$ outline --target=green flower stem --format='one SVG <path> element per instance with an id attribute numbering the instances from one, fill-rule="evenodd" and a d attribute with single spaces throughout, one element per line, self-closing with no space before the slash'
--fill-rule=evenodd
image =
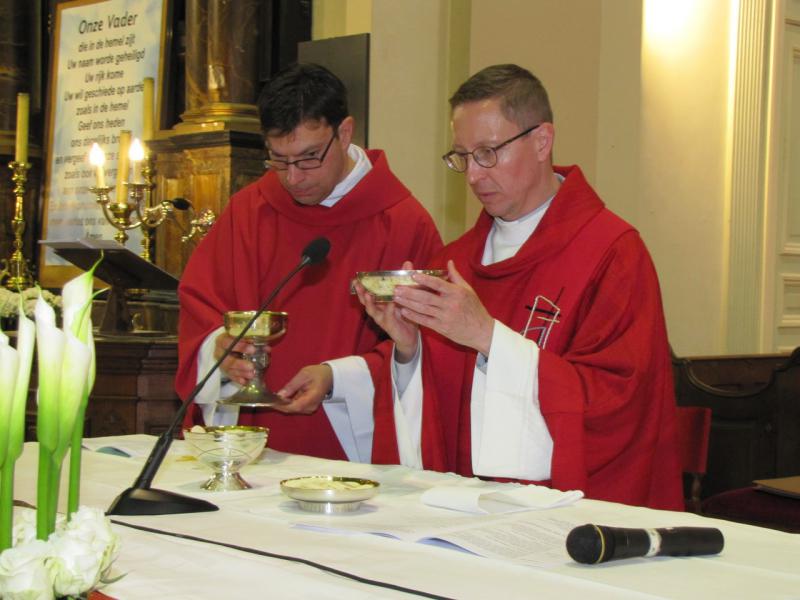
<path id="1" fill-rule="evenodd" d="M 48 528 L 51 498 L 50 490 L 52 463 L 50 453 L 40 445 L 38 470 L 37 485 L 37 538 L 46 541 L 51 532 Z"/>
<path id="2" fill-rule="evenodd" d="M 69 476 L 68 504 L 67 513 L 70 518 L 72 514 L 78 510 L 80 494 L 80 484 L 82 449 L 83 426 L 87 403 L 84 401 L 79 409 L 72 435 L 72 439 L 70 451 Z"/>
<path id="3" fill-rule="evenodd" d="M 50 479 L 50 487 L 49 491 L 50 497 L 48 508 L 48 535 L 55 531 L 56 518 L 58 506 L 59 492 L 60 483 L 63 460 L 63 455 L 59 458 L 52 456 Z"/>
<path id="4" fill-rule="evenodd" d="M 0 533 L 0 553 L 4 550 L 12 547 L 13 501 L 14 463 L 13 462 L 4 465 L 0 471 Z"/>

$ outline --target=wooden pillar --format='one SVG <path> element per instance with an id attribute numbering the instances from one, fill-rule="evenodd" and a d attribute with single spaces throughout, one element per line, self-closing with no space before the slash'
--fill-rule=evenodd
<path id="1" fill-rule="evenodd" d="M 156 153 L 157 188 L 161 201 L 182 197 L 191 202 L 195 214 L 208 208 L 219 216 L 231 195 L 263 174 L 264 149 L 255 103 L 258 91 L 258 62 L 255 50 L 258 46 L 259 2 L 255 0 L 186 0 L 186 108 L 179 123 L 170 130 L 160 132 L 150 146 Z M 181 274 L 195 244 L 181 242 L 181 229 L 173 224 L 165 224 L 160 231 L 155 255 L 157 264 L 177 276 Z M 176 213 L 177 218 L 188 227 L 190 213 Z"/>

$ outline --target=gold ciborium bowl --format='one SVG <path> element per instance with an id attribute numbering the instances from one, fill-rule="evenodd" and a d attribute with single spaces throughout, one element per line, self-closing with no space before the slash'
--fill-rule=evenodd
<path id="1" fill-rule="evenodd" d="M 202 431 L 184 430 L 184 438 L 198 460 L 213 470 L 212 476 L 201 487 L 208 491 L 235 491 L 252 487 L 239 474 L 240 469 L 258 457 L 265 447 L 269 430 L 263 427 L 235 425 L 237 426 L 219 426 L 207 427 Z"/>
<path id="2" fill-rule="evenodd" d="M 372 294 L 377 302 L 389 302 L 393 301 L 395 287 L 399 285 L 419 287 L 421 286 L 411 278 L 414 273 L 420 273 L 440 278 L 444 278 L 447 274 L 447 270 L 388 270 L 382 271 L 357 272 L 357 278 L 367 291 Z"/>

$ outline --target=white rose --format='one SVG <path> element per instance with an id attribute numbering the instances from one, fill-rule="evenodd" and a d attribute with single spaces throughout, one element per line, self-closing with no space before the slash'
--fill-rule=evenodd
<path id="1" fill-rule="evenodd" d="M 100 509 L 82 506 L 73 515 L 63 529 L 64 534 L 86 542 L 101 558 L 101 576 L 105 572 L 117 556 L 119 548 L 119 539 L 116 533 L 112 530 L 110 521 Z"/>
<path id="2" fill-rule="evenodd" d="M 94 589 L 99 582 L 101 571 L 102 552 L 98 552 L 90 542 L 62 532 L 53 534 L 50 539 L 51 555 L 46 562 L 52 576 L 54 589 L 57 596 L 76 596 Z"/>
<path id="3" fill-rule="evenodd" d="M 13 541 L 12 546 L 18 546 L 33 542 L 36 538 L 36 510 L 25 508 L 16 508 L 14 514 L 13 530 L 12 537 Z"/>
<path id="4" fill-rule="evenodd" d="M 29 543 L 36 539 L 37 533 L 37 514 L 36 510 L 23 507 L 16 507 L 14 513 L 14 520 L 12 534 L 12 545 L 17 546 Z M 61 528 L 66 521 L 64 515 L 57 513 L 56 520 L 56 529 Z"/>
<path id="5" fill-rule="evenodd" d="M 52 578 L 46 566 L 45 561 L 50 549 L 46 542 L 39 540 L 34 541 L 5 550 L 0 554 L 0 597 L 7 600 L 49 600 L 54 598 Z"/>

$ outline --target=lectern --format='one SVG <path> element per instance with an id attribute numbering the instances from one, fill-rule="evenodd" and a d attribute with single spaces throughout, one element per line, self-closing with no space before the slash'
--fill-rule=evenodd
<path id="1" fill-rule="evenodd" d="M 178 287 L 179 280 L 169 273 L 142 258 L 124 246 L 113 240 L 82 239 L 73 241 L 52 241 L 44 240 L 40 243 L 53 249 L 57 255 L 78 267 L 88 271 L 95 264 L 102 254 L 104 258 L 95 271 L 94 276 L 111 286 L 104 314 L 99 329 L 102 334 L 126 334 L 132 332 L 134 328 L 127 300 L 126 292 L 130 290 L 144 290 L 175 291 Z"/>

